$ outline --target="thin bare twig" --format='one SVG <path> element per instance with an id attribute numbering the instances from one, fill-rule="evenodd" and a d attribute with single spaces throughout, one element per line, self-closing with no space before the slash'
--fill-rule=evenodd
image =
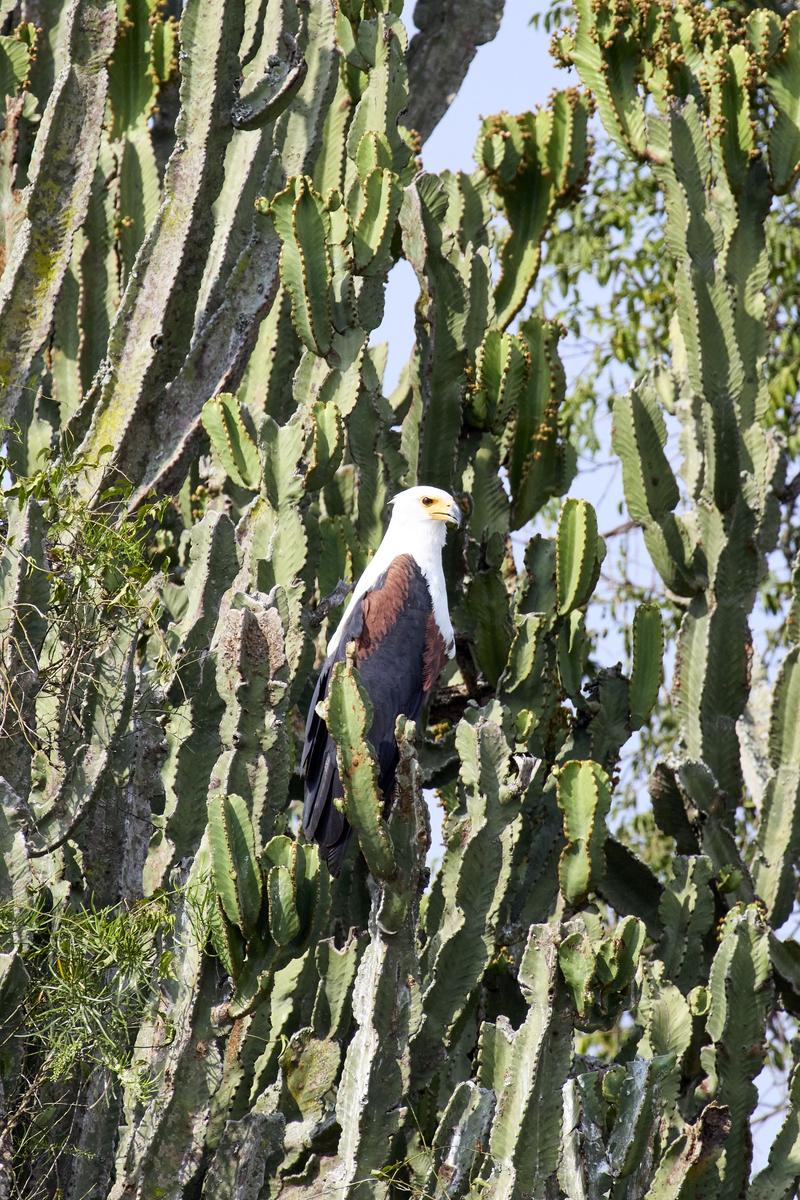
<path id="1" fill-rule="evenodd" d="M 606 539 L 618 536 L 623 535 L 633 530 L 641 527 L 639 522 L 634 520 L 629 520 L 603 533 L 602 537 Z"/>

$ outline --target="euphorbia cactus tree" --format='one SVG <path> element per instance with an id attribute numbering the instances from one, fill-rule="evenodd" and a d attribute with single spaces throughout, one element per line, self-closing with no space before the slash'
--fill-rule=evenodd
<path id="1" fill-rule="evenodd" d="M 638 1198 L 789 1197 L 799 1177 L 797 1073 L 764 1168 L 751 1179 L 756 1084 L 777 1021 L 800 1011 L 800 947 L 778 932 L 793 909 L 800 849 L 796 576 L 769 723 L 749 719 L 758 770 L 743 772 L 743 721 L 752 717 L 750 622 L 779 528 L 785 455 L 770 426 L 766 227 L 773 198 L 790 190 L 800 169 L 800 20 L 757 8 L 743 16 L 687 0 L 581 0 L 557 50 L 581 80 L 536 111 L 482 121 L 472 173 L 425 173 L 423 144 L 481 41 L 494 35 L 502 4 L 419 5 L 409 47 L 398 0 L 188 0 L 180 14 L 150 0 L 1 4 L 0 81 L 3 91 L 0 336 L 6 483 L 0 612 L 3 664 L 0 865 L 0 1195 L 140 1198 L 354 1196 Z M 676 282 L 672 339 L 660 368 L 614 400 L 614 438 L 628 506 L 662 582 L 632 616 L 629 662 L 601 665 L 593 648 L 592 603 L 607 551 L 592 504 L 567 494 L 578 466 L 566 414 L 558 326 L 536 302 L 540 259 L 587 174 L 592 109 L 612 140 L 656 180 Z M 299 833 L 298 753 L 314 668 L 347 593 L 381 539 L 391 495 L 420 481 L 459 495 L 468 518 L 445 557 L 458 648 L 420 725 L 398 721 L 398 785 L 386 798 L 369 768 L 355 775 L 342 800 L 357 837 L 337 881 Z M 651 856 L 633 849 L 615 793 L 624 746 L 671 711 L 680 733 L 648 784 L 661 839 Z M 370 340 L 382 320 L 388 274 L 404 258 L 419 280 L 414 347 L 396 388 L 384 387 L 385 351 Z M 354 662 L 338 666 L 326 709 L 343 760 L 369 765 L 369 712 Z M 670 701 L 662 690 L 666 621 L 682 611 Z M 445 828 L 431 872 L 429 806 L 443 807 Z M 667 420 L 681 423 L 681 467 L 667 453 Z"/>

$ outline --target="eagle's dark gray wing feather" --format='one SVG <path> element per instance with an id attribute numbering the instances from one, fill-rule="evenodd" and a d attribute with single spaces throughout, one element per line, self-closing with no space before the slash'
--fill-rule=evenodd
<path id="1" fill-rule="evenodd" d="M 324 721 L 316 711 L 317 703 L 324 698 L 333 664 L 344 659 L 348 643 L 355 642 L 359 675 L 373 706 L 373 721 L 367 736 L 376 753 L 380 786 L 387 803 L 391 795 L 398 758 L 395 730 L 396 719 L 401 713 L 415 721 L 446 657 L 444 642 L 434 618 L 431 595 L 425 577 L 412 556 L 403 554 L 394 560 L 375 585 L 356 602 L 334 653 L 327 659 L 321 668 L 309 710 L 300 768 L 306 781 L 303 825 L 306 836 L 317 842 L 332 874 L 338 875 L 352 829 L 333 801 L 343 794 L 336 762 L 336 749 Z"/>

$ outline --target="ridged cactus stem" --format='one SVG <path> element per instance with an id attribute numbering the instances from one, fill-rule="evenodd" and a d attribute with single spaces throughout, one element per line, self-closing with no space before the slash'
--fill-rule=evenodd
<path id="1" fill-rule="evenodd" d="M 343 1187 L 355 1194 L 382 1196 L 389 1195 L 389 1180 L 380 1178 L 380 1170 L 391 1156 L 394 1137 L 400 1131 L 408 1115 L 403 1103 L 410 1086 L 410 1041 L 414 1015 L 419 1003 L 419 963 L 416 945 L 416 918 L 429 833 L 413 739 L 413 724 L 398 718 L 400 760 L 389 823 L 390 836 L 399 856 L 394 878 L 375 887 L 370 920 L 370 942 L 365 949 L 354 984 L 352 1013 L 358 1027 L 347 1051 L 337 1101 L 337 1117 L 342 1130 L 338 1151 L 341 1164 L 322 1193 L 332 1196 Z M 379 1178 L 365 1183 L 376 1171 Z"/>
<path id="2" fill-rule="evenodd" d="M 90 190 L 99 148 L 108 86 L 107 60 L 113 48 L 118 8 L 112 0 L 72 0 L 64 21 L 65 59 L 50 93 L 36 141 L 24 218 L 18 227 L 0 286 L 0 417 L 10 421 L 28 380 L 32 363 L 47 338 L 58 293 L 68 267 L 74 239 L 86 215 Z"/>

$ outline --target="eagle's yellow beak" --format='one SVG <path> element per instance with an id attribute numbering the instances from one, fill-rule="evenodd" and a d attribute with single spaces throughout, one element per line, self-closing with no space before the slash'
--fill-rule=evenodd
<path id="1" fill-rule="evenodd" d="M 433 505 L 427 510 L 428 516 L 432 519 L 454 524 L 460 526 L 462 519 L 462 513 L 455 501 L 448 503 L 447 501 L 436 499 Z"/>

